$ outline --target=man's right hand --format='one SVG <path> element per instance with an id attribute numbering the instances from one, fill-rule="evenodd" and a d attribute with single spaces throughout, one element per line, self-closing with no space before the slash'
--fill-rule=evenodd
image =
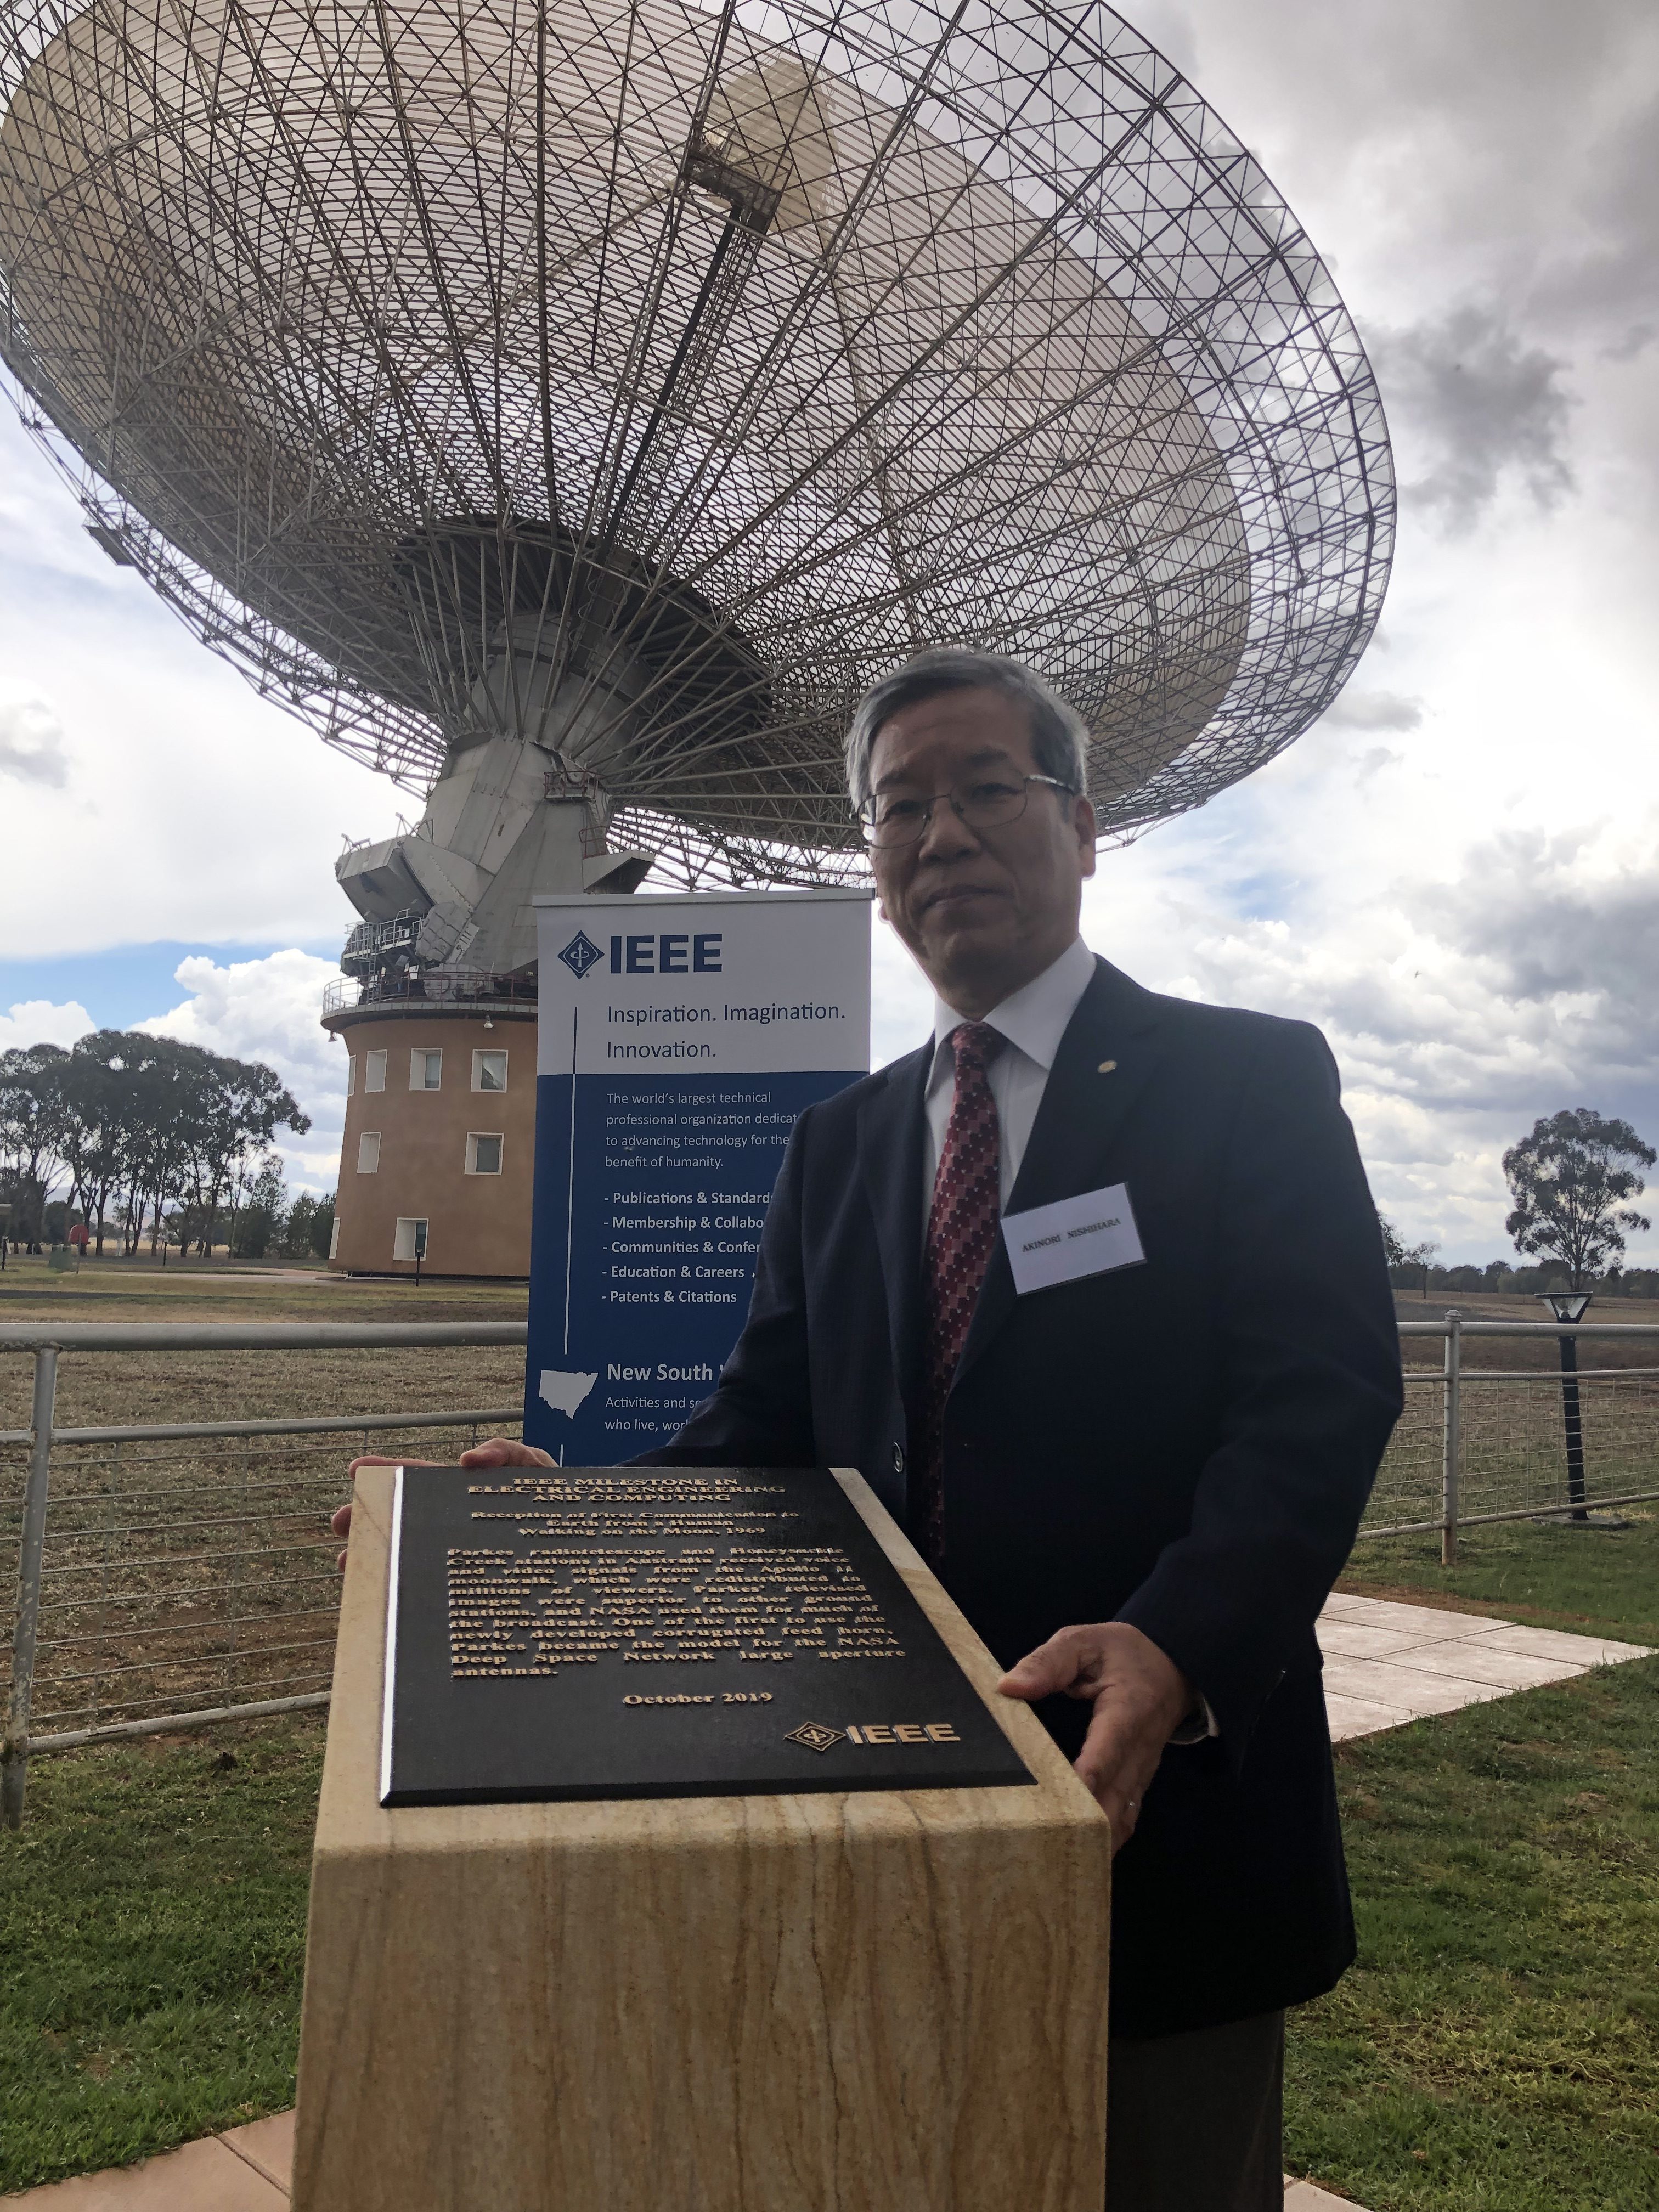
<path id="1" fill-rule="evenodd" d="M 463 1468 L 484 1469 L 512 1466 L 550 1468 L 556 1464 L 547 1453 L 514 1440 L 495 1437 L 460 1455 L 458 1464 Z M 369 1467 L 443 1464 L 422 1460 L 368 1454 L 354 1459 L 348 1471 L 354 1480 L 358 1469 Z M 329 1523 L 333 1533 L 343 1540 L 349 1538 L 353 1506 L 349 1502 L 335 1510 Z M 337 1567 L 343 1573 L 348 1553 L 343 1547 L 337 1555 Z"/>

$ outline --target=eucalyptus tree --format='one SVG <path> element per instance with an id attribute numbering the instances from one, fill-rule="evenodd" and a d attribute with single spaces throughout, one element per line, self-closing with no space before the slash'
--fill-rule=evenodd
<path id="1" fill-rule="evenodd" d="M 9 1230 L 13 1239 L 31 1251 L 39 1249 L 45 1206 L 63 1170 L 63 1103 L 58 1068 L 70 1056 L 63 1048 L 45 1042 L 0 1052 L 0 1183 L 13 1211 Z"/>
<path id="2" fill-rule="evenodd" d="M 1646 1231 L 1650 1222 L 1628 1204 L 1645 1189 L 1642 1170 L 1653 1167 L 1659 1156 L 1626 1121 L 1582 1107 L 1538 1119 L 1530 1133 L 1504 1153 L 1502 1164 L 1515 1205 L 1504 1225 L 1518 1252 L 1559 1262 L 1569 1271 L 1575 1291 L 1625 1252 L 1626 1231 Z"/>

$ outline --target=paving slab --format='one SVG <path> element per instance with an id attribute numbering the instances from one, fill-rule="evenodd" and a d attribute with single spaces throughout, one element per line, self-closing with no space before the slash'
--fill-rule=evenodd
<path id="1" fill-rule="evenodd" d="M 1351 2199 L 1338 2197 L 1305 2180 L 1293 2181 L 1287 2179 L 1285 2196 L 1285 2212 L 1361 2212 Z"/>
<path id="2" fill-rule="evenodd" d="M 1368 1599 L 1334 1592 L 1324 1609 L 1337 1618 L 1369 1626 L 1395 1629 L 1425 1641 L 1446 1640 L 1510 1625 L 1494 1617 L 1470 1615 L 1443 1607 L 1389 1600 Z"/>
<path id="3" fill-rule="evenodd" d="M 1318 1643 L 1326 1656 L 1336 1656 L 1392 1660 L 1430 1647 L 1424 1638 L 1405 1630 L 1371 1625 L 1345 1616 L 1331 1620 L 1321 1615 L 1317 1631 Z"/>
<path id="4" fill-rule="evenodd" d="M 1495 1686 L 1508 1691 L 1540 1686 L 1587 1672 L 1596 1662 L 1593 1654 L 1577 1654 L 1571 1658 L 1544 1657 L 1504 1646 L 1486 1637 L 1414 1646 L 1396 1662 L 1409 1671 Z"/>
<path id="5" fill-rule="evenodd" d="M 1325 1700 L 1329 1730 L 1333 1741 L 1344 1741 L 1409 1723 L 1417 1716 L 1408 1711 L 1370 1700 L 1347 1697 L 1328 1691 Z"/>
<path id="6" fill-rule="evenodd" d="M 1650 1656 L 1650 1648 L 1587 1636 L 1559 1632 L 1525 1625 L 1504 1623 L 1496 1627 L 1490 1641 L 1497 1648 L 1546 1658 L 1555 1658 L 1571 1663 L 1619 1664 Z"/>
<path id="7" fill-rule="evenodd" d="M 32 2212 L 285 2212 L 289 2194 L 218 2139 L 210 2136 L 131 2166 L 74 2179 L 5 2197 L 4 2204 Z"/>
<path id="8" fill-rule="evenodd" d="M 1418 1717 L 1453 1712 L 1466 1705 L 1504 1693 L 1500 1687 L 1462 1678 L 1441 1676 L 1398 1662 L 1336 1657 L 1327 1660 L 1324 1674 L 1328 1692 L 1379 1703 Z"/>
<path id="9" fill-rule="evenodd" d="M 289 2191 L 294 2154 L 295 2115 L 293 2109 L 224 2132 L 218 2139 L 286 2194 Z"/>
<path id="10" fill-rule="evenodd" d="M 1337 1592 L 1328 1599 L 1317 1626 L 1325 1662 L 1324 1680 L 1333 1740 L 1346 1740 L 1582 1674 L 1596 1665 L 1620 1663 L 1648 1656 L 1646 1648 L 1602 1638 L 1534 1627 L 1503 1620 Z"/>

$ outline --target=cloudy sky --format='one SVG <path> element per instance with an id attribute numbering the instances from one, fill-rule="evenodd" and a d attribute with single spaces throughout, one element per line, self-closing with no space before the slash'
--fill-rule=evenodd
<path id="1" fill-rule="evenodd" d="M 1405 1231 L 1462 1260 L 1505 1255 L 1500 1151 L 1540 1114 L 1581 1103 L 1625 1115 L 1659 1142 L 1659 9 L 1636 0 L 1149 0 L 1123 10 L 1177 64 L 1262 162 L 1326 255 L 1371 348 L 1388 404 L 1403 492 L 1400 550 L 1381 634 L 1337 708 L 1276 764 L 1201 812 L 1105 859 L 1085 916 L 1090 941 L 1152 986 L 1316 1020 L 1335 1047 L 1379 1202 Z M 8 418 L 0 440 L 0 1042 L 71 1039 L 92 1024 L 143 1021 L 282 1067 L 316 1125 L 288 1154 L 291 1182 L 331 1186 L 343 1107 L 342 1058 L 315 1023 L 346 916 L 330 866 L 341 837 L 388 834 L 400 795 L 258 701 L 84 536 L 70 499 Z M 877 1056 L 907 1049 L 926 1020 L 926 993 L 878 932 Z M 1659 1235 L 1632 1252 L 1659 1262 Z"/>

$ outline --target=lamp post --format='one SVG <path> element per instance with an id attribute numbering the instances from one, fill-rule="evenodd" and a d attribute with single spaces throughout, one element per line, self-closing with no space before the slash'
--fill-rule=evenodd
<path id="1" fill-rule="evenodd" d="M 1558 1340 L 1559 1343 L 1570 1521 L 1579 1525 L 1622 1528 L 1628 1524 L 1612 1516 L 1603 1516 L 1594 1523 L 1587 1508 L 1582 1419 L 1577 1369 L 1576 1334 L 1566 1333 L 1581 1322 L 1592 1300 L 1591 1293 L 1575 1291 L 1536 1293 L 1558 1322 L 1566 1325 Z"/>

